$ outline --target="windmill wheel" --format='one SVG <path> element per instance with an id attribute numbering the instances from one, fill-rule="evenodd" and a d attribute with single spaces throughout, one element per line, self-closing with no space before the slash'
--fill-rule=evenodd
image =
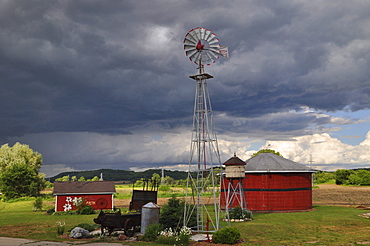
<path id="1" fill-rule="evenodd" d="M 184 49 L 186 54 L 189 58 L 193 62 L 198 65 L 209 65 L 215 62 L 215 60 L 219 58 L 220 55 L 228 59 L 228 49 L 226 46 L 222 46 L 218 44 L 219 40 L 214 33 L 210 30 L 203 28 L 198 27 L 193 29 L 187 33 L 183 42 L 184 44 Z"/>

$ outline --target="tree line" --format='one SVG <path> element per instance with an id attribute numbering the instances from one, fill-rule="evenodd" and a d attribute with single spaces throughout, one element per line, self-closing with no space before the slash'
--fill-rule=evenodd
<path id="1" fill-rule="evenodd" d="M 69 177 L 70 181 L 85 181 L 94 179 L 98 179 L 102 173 L 103 180 L 108 181 L 129 181 L 131 184 L 141 179 L 150 179 L 154 173 L 161 175 L 163 169 L 151 169 L 140 172 L 138 172 L 127 170 L 103 169 L 99 169 L 97 170 L 80 171 L 64 172 L 59 174 L 55 176 L 47 179 L 51 182 L 58 181 L 62 178 Z M 188 174 L 184 171 L 178 171 L 164 170 L 164 176 L 171 178 L 174 180 L 186 179 Z M 62 180 L 63 181 L 67 180 Z"/>
<path id="2" fill-rule="evenodd" d="M 315 181 L 318 185 L 319 184 L 325 183 L 331 180 L 335 180 L 335 184 L 340 185 L 348 185 L 369 186 L 370 184 L 370 171 L 366 169 L 339 169 L 334 172 L 330 172 L 318 171 L 318 172 L 314 174 Z"/>

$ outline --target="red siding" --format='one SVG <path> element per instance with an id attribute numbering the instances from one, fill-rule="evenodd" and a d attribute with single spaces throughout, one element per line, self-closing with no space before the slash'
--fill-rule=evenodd
<path id="1" fill-rule="evenodd" d="M 311 173 L 262 173 L 258 174 L 246 174 L 246 178 L 243 180 L 244 192 L 246 199 L 248 209 L 252 211 L 278 211 L 301 210 L 305 210 L 312 209 L 312 194 Z M 224 208 L 226 203 L 225 193 L 224 191 L 228 184 L 229 180 L 223 178 L 223 182 L 221 190 L 221 207 Z M 239 204 L 234 203 L 233 207 Z"/>
<path id="2" fill-rule="evenodd" d="M 75 210 L 76 206 L 74 201 L 82 196 L 85 200 L 87 205 L 93 206 L 94 210 L 98 210 L 101 209 L 96 206 L 96 202 L 99 198 L 103 198 L 106 199 L 107 203 L 107 207 L 104 209 L 112 209 L 113 207 L 113 198 L 112 194 L 94 195 L 90 194 L 82 195 L 57 195 L 56 198 L 56 203 L 55 210 L 58 211 L 62 211 Z"/>

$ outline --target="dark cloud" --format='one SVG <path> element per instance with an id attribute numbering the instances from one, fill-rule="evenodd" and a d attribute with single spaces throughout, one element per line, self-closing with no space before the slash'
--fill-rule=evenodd
<path id="1" fill-rule="evenodd" d="M 203 26 L 212 30 L 218 35 L 221 44 L 229 46 L 230 60 L 221 59 L 205 70 L 215 76 L 209 83 L 214 111 L 219 115 L 225 114 L 231 119 L 216 123 L 220 132 L 237 133 L 260 137 L 267 129 L 271 135 L 300 136 L 311 131 L 310 125 L 324 126 L 327 122 L 311 114 L 294 113 L 286 114 L 291 110 L 299 110 L 305 107 L 325 112 L 343 110 L 356 111 L 370 108 L 369 68 L 370 64 L 369 3 L 365 1 L 232 1 L 144 1 L 33 1 L 1 1 L 0 6 L 0 94 L 1 120 L 0 142 L 5 143 L 12 139 L 29 134 L 88 132 L 113 135 L 129 135 L 155 126 L 156 131 L 174 131 L 185 126 L 190 127 L 195 86 L 188 76 L 196 73 L 196 66 L 185 57 L 182 44 L 185 34 L 194 27 Z M 241 119 L 246 122 L 237 126 L 230 124 Z"/>

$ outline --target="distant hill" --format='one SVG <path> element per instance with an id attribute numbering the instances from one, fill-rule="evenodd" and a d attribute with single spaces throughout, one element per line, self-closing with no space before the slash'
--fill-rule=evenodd
<path id="1" fill-rule="evenodd" d="M 104 169 L 97 169 L 99 170 L 79 171 L 64 172 L 55 176 L 47 179 L 51 182 L 54 182 L 58 178 L 69 175 L 71 177 L 76 175 L 77 179 L 83 176 L 86 179 L 91 179 L 96 176 L 100 177 L 101 173 L 103 174 L 103 179 L 106 181 L 127 181 L 134 182 L 142 178 L 147 179 L 151 178 L 154 173 L 162 175 L 162 169 L 151 169 L 141 172 L 130 171 L 126 170 Z M 164 170 L 164 175 L 169 176 L 176 180 L 183 179 L 187 179 L 187 172 L 183 171 L 176 171 Z"/>

